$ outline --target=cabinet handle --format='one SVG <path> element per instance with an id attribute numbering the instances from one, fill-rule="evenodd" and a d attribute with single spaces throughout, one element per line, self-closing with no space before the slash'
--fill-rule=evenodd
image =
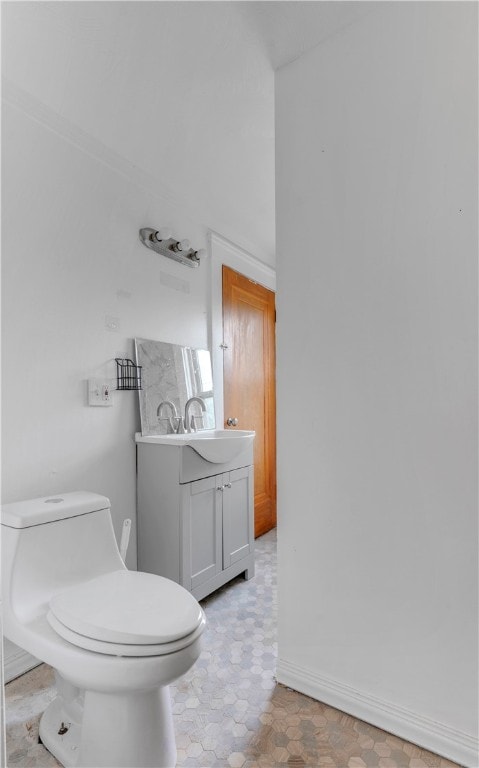
<path id="1" fill-rule="evenodd" d="M 216 490 L 218 491 L 222 491 L 224 490 L 224 486 L 217 486 Z"/>
<path id="2" fill-rule="evenodd" d="M 237 426 L 238 424 L 238 419 L 234 417 L 229 417 L 226 422 L 228 426 Z"/>
<path id="3" fill-rule="evenodd" d="M 226 483 L 224 487 L 227 488 L 231 488 L 232 486 L 232 484 L 230 483 Z"/>

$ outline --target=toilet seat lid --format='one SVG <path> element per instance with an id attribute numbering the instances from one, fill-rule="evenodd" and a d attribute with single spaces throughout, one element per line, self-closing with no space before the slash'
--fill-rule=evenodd
<path id="1" fill-rule="evenodd" d="M 171 580 L 152 574 L 123 570 L 119 570 L 99 576 L 75 586 L 53 596 L 50 602 L 50 609 L 54 616 L 68 628 L 89 638 L 108 642 L 138 645 L 169 643 L 191 634 L 202 621 L 202 610 L 195 598 L 184 588 Z"/>
<path id="2" fill-rule="evenodd" d="M 168 655 L 182 650 L 192 644 L 200 637 L 204 630 L 206 622 L 204 615 L 201 622 L 192 634 L 173 642 L 157 644 L 142 644 L 138 645 L 108 642 L 97 640 L 75 632 L 65 626 L 49 611 L 47 615 L 48 622 L 54 631 L 65 640 L 79 648 L 110 656 L 144 657 Z"/>

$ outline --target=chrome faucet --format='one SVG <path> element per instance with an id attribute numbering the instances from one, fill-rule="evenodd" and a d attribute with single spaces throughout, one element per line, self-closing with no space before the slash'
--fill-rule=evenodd
<path id="1" fill-rule="evenodd" d="M 158 421 L 167 421 L 167 432 L 171 434 L 176 431 L 174 421 L 178 419 L 178 415 L 177 410 L 175 404 L 171 401 L 167 400 L 160 403 L 157 409 L 157 417 Z M 169 408 L 171 412 L 171 416 L 162 416 L 165 407 Z"/>
<path id="2" fill-rule="evenodd" d="M 185 406 L 185 419 L 184 417 L 185 430 L 188 432 L 193 432 L 197 431 L 195 422 L 195 418 L 200 418 L 192 414 L 190 418 L 190 408 L 192 404 L 197 403 L 200 405 L 202 413 L 206 413 L 206 406 L 204 400 L 200 397 L 190 397 Z"/>

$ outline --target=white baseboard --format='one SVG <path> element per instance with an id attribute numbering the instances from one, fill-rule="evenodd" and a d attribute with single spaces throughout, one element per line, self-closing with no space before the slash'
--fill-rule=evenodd
<path id="1" fill-rule="evenodd" d="M 384 701 L 339 682 L 324 677 L 309 669 L 301 667 L 284 660 L 280 659 L 277 668 L 277 681 L 289 687 L 356 717 L 468 768 L 479 768 L 479 740 L 473 736 L 392 703 Z"/>
<path id="2" fill-rule="evenodd" d="M 4 682 L 7 683 L 28 671 L 41 663 L 40 661 L 22 649 L 9 642 L 5 642 L 4 651 Z"/>

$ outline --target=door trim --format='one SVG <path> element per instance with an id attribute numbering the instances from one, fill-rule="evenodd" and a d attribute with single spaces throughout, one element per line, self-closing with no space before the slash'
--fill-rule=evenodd
<path id="1" fill-rule="evenodd" d="M 223 428 L 224 418 L 223 354 L 221 347 L 223 340 L 222 272 L 222 266 L 225 265 L 267 288 L 276 292 L 276 271 L 271 267 L 218 233 L 210 229 L 208 236 L 211 259 L 211 312 L 209 337 L 208 342 L 211 350 L 215 399 L 215 416 L 217 428 Z"/>

